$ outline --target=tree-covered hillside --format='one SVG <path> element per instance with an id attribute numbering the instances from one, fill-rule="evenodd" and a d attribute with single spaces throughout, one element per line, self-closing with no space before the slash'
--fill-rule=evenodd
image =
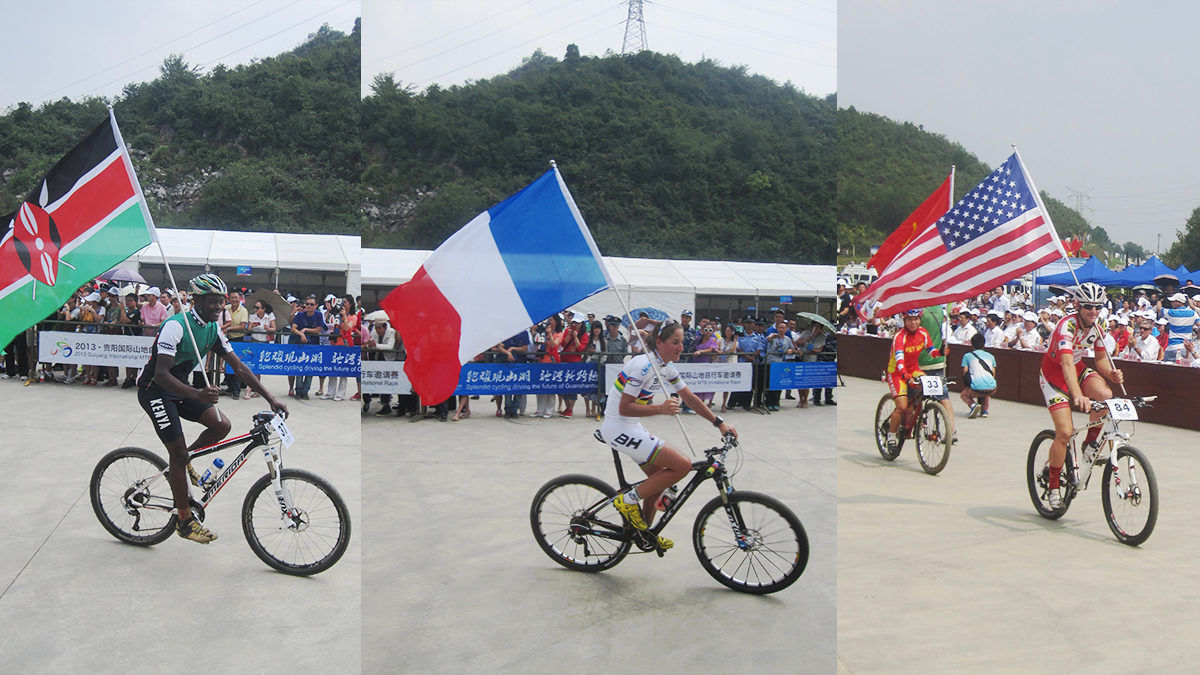
<path id="1" fill-rule="evenodd" d="M 583 58 L 571 48 L 561 61 L 537 51 L 517 69 L 489 80 L 416 94 L 390 77 L 378 77 L 363 106 L 364 186 L 367 192 L 368 223 L 363 245 L 432 248 L 481 211 L 531 182 L 555 159 L 604 255 L 833 263 L 835 247 L 834 98 L 813 98 L 791 87 L 708 61 L 687 65 L 674 56 L 651 53 Z"/>
<path id="2" fill-rule="evenodd" d="M 959 199 L 988 175 L 993 168 L 984 164 L 960 145 L 911 123 L 898 123 L 879 115 L 860 112 L 851 107 L 837 112 L 838 213 L 839 245 L 843 251 L 856 250 L 858 259 L 865 259 L 870 246 L 879 244 L 926 198 L 937 188 L 955 166 L 954 200 Z M 1043 192 L 1042 199 L 1061 238 L 1083 236 L 1088 252 L 1104 255 L 1124 253 L 1124 247 L 1110 241 L 1103 228 L 1093 227 L 1076 211 Z"/>
<path id="3" fill-rule="evenodd" d="M 112 104 L 156 222 L 159 226 L 357 234 L 364 223 L 359 179 L 361 168 L 359 101 L 360 36 L 357 26 L 350 36 L 324 26 L 293 51 L 235 68 L 218 67 L 204 76 L 177 57 L 168 58 L 154 81 L 129 85 Z M 14 209 L 53 163 L 106 117 L 105 100 L 93 97 L 75 103 L 66 98 L 34 108 L 21 102 L 0 119 L 0 214 Z"/>

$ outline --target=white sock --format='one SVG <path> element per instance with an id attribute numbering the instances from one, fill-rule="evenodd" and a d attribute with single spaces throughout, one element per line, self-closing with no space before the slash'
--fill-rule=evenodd
<path id="1" fill-rule="evenodd" d="M 627 503 L 631 504 L 640 503 L 640 497 L 637 492 L 636 488 L 626 493 L 624 501 Z"/>

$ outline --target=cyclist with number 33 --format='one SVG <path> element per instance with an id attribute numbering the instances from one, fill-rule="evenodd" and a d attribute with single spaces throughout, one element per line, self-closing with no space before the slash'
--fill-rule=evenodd
<path id="1" fill-rule="evenodd" d="M 1105 380 L 1123 384 L 1123 373 L 1112 364 L 1104 343 L 1105 324 L 1098 316 L 1107 297 L 1104 288 L 1096 283 L 1084 282 L 1075 291 L 1077 311 L 1060 320 L 1047 342 L 1048 348 L 1042 360 L 1039 380 L 1055 429 L 1055 437 L 1049 452 L 1048 503 L 1051 509 L 1061 508 L 1060 476 L 1066 457 L 1066 448 L 1073 430 L 1071 407 L 1090 414 L 1091 422 L 1104 417 L 1104 411 L 1091 411 L 1091 400 L 1107 400 L 1113 395 Z M 1083 448 L 1093 447 L 1102 428 L 1098 425 L 1088 430 Z M 1090 348 L 1095 354 L 1096 371 L 1087 367 L 1082 360 Z"/>
<path id="2" fill-rule="evenodd" d="M 676 321 L 670 321 L 654 330 L 645 341 L 648 350 L 626 363 L 610 388 L 600 434 L 609 445 L 634 459 L 648 477 L 634 488 L 613 498 L 613 505 L 634 528 L 644 531 L 652 523 L 658 500 L 664 491 L 688 474 L 692 463 L 683 453 L 651 434 L 643 426 L 637 418 L 660 414 L 675 415 L 680 412 L 680 401 L 709 421 L 724 434 L 738 435 L 733 426 L 718 416 L 686 386 L 673 364 L 683 351 L 683 326 Z M 652 404 L 654 394 L 661 389 L 679 394 L 679 398 L 669 397 L 661 404 Z M 660 536 L 658 542 L 660 549 L 670 549 L 674 543 Z M 655 367 L 665 382 L 665 387 L 658 387 Z"/>
<path id="3" fill-rule="evenodd" d="M 887 441 L 888 451 L 895 453 L 898 441 L 897 435 L 908 405 L 908 386 L 919 386 L 919 378 L 924 374 L 919 365 L 919 357 L 922 352 L 928 350 L 935 359 L 941 352 L 933 347 L 931 336 L 921 325 L 922 308 L 914 308 L 905 311 L 903 321 L 905 327 L 894 336 L 887 372 L 887 382 L 895 403 L 895 408 L 889 419 Z"/>
<path id="4" fill-rule="evenodd" d="M 238 378 L 263 397 L 273 411 L 287 412 L 286 407 L 270 394 L 255 375 L 238 358 L 218 323 L 227 290 L 223 281 L 216 274 L 202 274 L 190 280 L 188 289 L 194 300 L 190 311 L 170 316 L 160 327 L 152 348 L 150 359 L 138 377 L 138 400 L 150 418 L 160 439 L 170 454 L 168 478 L 177 516 L 177 532 L 181 537 L 206 544 L 218 537 L 192 517 L 187 481 L 199 486 L 199 476 L 188 462 L 189 451 L 214 445 L 225 438 L 231 428 L 228 418 L 213 405 L 219 400 L 220 389 L 212 383 L 205 389 L 193 388 L 186 383 L 192 370 L 211 352 L 219 353 L 231 367 Z M 189 447 L 184 439 L 180 418 L 203 424 L 205 428 Z M 195 344 L 184 325 L 185 320 L 190 324 Z"/>

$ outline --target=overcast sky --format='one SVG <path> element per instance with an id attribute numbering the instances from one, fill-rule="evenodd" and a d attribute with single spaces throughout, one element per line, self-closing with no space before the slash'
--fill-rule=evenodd
<path id="1" fill-rule="evenodd" d="M 362 0 L 363 24 L 363 94 L 369 94 L 369 84 L 378 73 L 394 73 L 397 80 L 422 90 L 435 82 L 443 87 L 502 74 L 516 67 L 537 49 L 561 60 L 569 43 L 576 43 L 584 56 L 602 56 L 608 50 L 621 53 L 628 8 L 621 0 L 455 0 L 443 2 L 406 0 Z M 710 57 L 728 66 L 742 65 L 781 84 L 789 80 L 809 94 L 824 96 L 837 90 L 837 2 L 833 0 L 646 0 L 642 8 L 649 50 L 676 54 L 687 63 Z"/>
<path id="2" fill-rule="evenodd" d="M 69 96 L 74 101 L 86 96 L 116 97 L 127 83 L 151 81 L 158 76 L 161 64 L 170 54 L 181 54 L 189 65 L 199 66 L 204 73 L 221 63 L 231 67 L 291 50 L 324 23 L 348 34 L 361 11 L 358 0 L 0 0 L 9 50 L 0 84 L 0 110 L 6 112 L 22 100 L 36 105 Z"/>
<path id="3" fill-rule="evenodd" d="M 921 125 L 962 145 L 992 169 L 1009 156 L 1014 142 L 1038 188 L 1074 208 L 1076 191 L 1082 192 L 1082 215 L 1094 226 L 1102 226 L 1117 243 L 1132 241 L 1152 250 L 1168 248 L 1200 201 L 1200 176 L 1195 169 L 1200 151 L 1200 42 L 1195 35 L 1200 22 L 1200 3 L 1181 0 L 1142 2 L 1119 0 L 1014 0 L 1002 4 L 936 0 L 840 0 L 838 104 Z"/>

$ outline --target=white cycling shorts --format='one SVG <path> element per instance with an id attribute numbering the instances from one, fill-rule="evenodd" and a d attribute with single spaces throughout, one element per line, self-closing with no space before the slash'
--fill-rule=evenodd
<path id="1" fill-rule="evenodd" d="M 633 423 L 606 418 L 600 428 L 601 435 L 610 446 L 635 460 L 641 466 L 652 462 L 666 443 L 646 430 L 640 423 Z"/>

